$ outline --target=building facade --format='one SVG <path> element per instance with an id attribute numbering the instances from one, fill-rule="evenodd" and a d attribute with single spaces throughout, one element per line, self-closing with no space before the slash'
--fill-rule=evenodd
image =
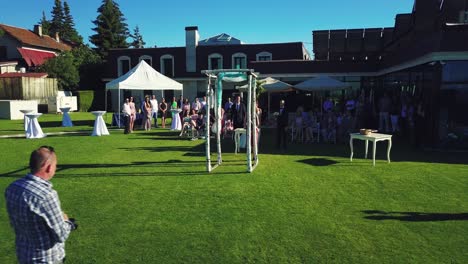
<path id="1" fill-rule="evenodd" d="M 396 15 L 395 26 L 391 28 L 375 28 L 324 30 L 313 31 L 313 49 L 315 57 L 314 61 L 264 62 L 252 62 L 252 68 L 258 71 L 291 83 L 297 82 L 301 78 L 307 78 L 319 75 L 327 75 L 348 83 L 357 89 L 354 96 L 363 91 L 368 95 L 372 93 L 377 99 L 386 91 L 400 96 L 404 94 L 411 99 L 413 103 L 422 102 L 425 114 L 422 126 L 423 133 L 414 136 L 421 138 L 425 146 L 440 146 L 448 143 L 468 148 L 468 117 L 465 113 L 468 102 L 468 0 L 415 0 L 412 13 Z"/>
<path id="2" fill-rule="evenodd" d="M 185 47 L 150 48 L 134 49 L 110 49 L 107 61 L 107 72 L 104 81 L 109 81 L 122 75 L 135 66 L 143 59 L 155 69 L 165 75 L 183 84 L 183 96 L 192 100 L 205 94 L 207 88 L 206 77 L 200 71 L 210 69 L 221 69 L 252 68 L 252 61 L 301 60 L 310 60 L 310 55 L 301 42 L 262 44 L 245 44 L 241 41 L 224 33 L 204 40 L 200 40 L 198 27 L 186 27 L 185 31 L 186 41 Z M 170 101 L 173 96 L 179 96 L 171 91 L 156 94 L 159 99 L 163 96 Z M 236 92 L 235 87 L 226 85 L 226 96 Z M 148 91 L 137 92 L 133 91 L 132 96 L 142 97 L 144 93 L 152 93 Z M 112 94 L 112 109 L 116 107 L 117 94 Z"/>
<path id="3" fill-rule="evenodd" d="M 18 62 L 17 67 L 24 68 L 24 71 L 34 70 L 38 66 L 42 65 L 44 61 L 50 58 L 56 57 L 59 52 L 71 50 L 71 46 L 61 41 L 57 33 L 55 38 L 42 34 L 42 28 L 40 25 L 36 25 L 33 31 L 4 24 L 0 24 L 0 62 L 14 61 Z"/>

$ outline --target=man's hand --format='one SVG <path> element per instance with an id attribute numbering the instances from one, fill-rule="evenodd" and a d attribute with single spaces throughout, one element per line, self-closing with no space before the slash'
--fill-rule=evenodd
<path id="1" fill-rule="evenodd" d="M 69 219 L 68 215 L 67 214 L 63 212 L 63 216 L 65 221 L 68 221 Z"/>

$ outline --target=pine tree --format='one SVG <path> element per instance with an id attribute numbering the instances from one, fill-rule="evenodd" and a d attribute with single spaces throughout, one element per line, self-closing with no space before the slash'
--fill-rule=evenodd
<path id="1" fill-rule="evenodd" d="M 63 27 L 64 15 L 61 0 L 55 0 L 53 9 L 51 10 L 52 19 L 50 24 L 49 33 L 50 36 L 55 37 L 55 34 L 63 32 Z"/>
<path id="2" fill-rule="evenodd" d="M 44 10 L 42 13 L 42 17 L 38 24 L 42 26 L 42 34 L 45 35 L 49 35 L 50 23 L 49 19 L 48 21 L 47 19 Z"/>
<path id="3" fill-rule="evenodd" d="M 144 48 L 144 46 L 146 43 L 144 42 L 143 37 L 140 32 L 139 29 L 138 25 L 137 25 L 134 30 L 134 33 L 129 36 L 133 39 L 133 40 L 131 44 L 130 43 L 130 47 L 139 48 Z"/>
<path id="4" fill-rule="evenodd" d="M 65 39 L 66 40 L 78 43 L 82 43 L 83 42 L 83 38 L 79 35 L 75 28 L 75 24 L 72 16 L 70 12 L 70 8 L 66 0 L 65 2 L 64 0 L 63 7 L 64 16 L 63 21 L 63 30 L 64 31 L 60 32 L 61 38 Z"/>
<path id="5" fill-rule="evenodd" d="M 95 45 L 99 53 L 103 58 L 107 55 L 107 51 L 111 48 L 128 48 L 129 45 L 126 40 L 129 36 L 128 26 L 125 22 L 125 19 L 119 8 L 118 4 L 111 0 L 103 0 L 101 5 L 98 9 L 98 15 L 95 21 L 92 22 L 97 26 L 92 30 L 96 32 L 96 34 L 89 37 L 90 42 Z"/>

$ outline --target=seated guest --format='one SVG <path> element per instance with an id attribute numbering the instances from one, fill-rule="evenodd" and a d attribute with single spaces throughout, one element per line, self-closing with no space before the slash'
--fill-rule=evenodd
<path id="1" fill-rule="evenodd" d="M 331 112 L 324 113 L 322 119 L 321 123 L 321 127 L 322 137 L 325 142 L 336 141 L 336 132 L 337 122 L 335 114 L 333 111 L 329 111 Z"/>

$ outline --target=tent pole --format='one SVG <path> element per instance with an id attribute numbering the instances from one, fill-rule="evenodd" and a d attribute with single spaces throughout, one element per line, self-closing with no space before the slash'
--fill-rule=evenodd
<path id="1" fill-rule="evenodd" d="M 247 164 L 247 172 L 252 172 L 251 148 L 251 143 L 252 143 L 251 139 L 252 131 L 252 77 L 250 74 L 248 77 L 248 84 L 247 105 L 247 118 L 246 116 L 247 122 L 246 126 L 247 128 L 246 134 L 246 138 Z"/>
<path id="2" fill-rule="evenodd" d="M 268 93 L 268 120 L 269 122 L 271 118 L 270 109 L 271 98 L 271 94 L 269 91 Z"/>
<path id="3" fill-rule="evenodd" d="M 207 100 L 205 107 L 206 115 L 206 123 L 205 127 L 206 133 L 205 132 L 206 142 L 205 146 L 206 148 L 206 167 L 208 172 L 211 172 L 210 148 L 210 100 L 211 97 L 210 92 L 211 80 L 211 76 L 208 76 L 208 82 L 206 94 Z"/>
<path id="4" fill-rule="evenodd" d="M 105 120 L 107 120 L 107 88 L 105 88 Z M 111 120 L 111 124 L 112 126 L 112 122 Z"/>

